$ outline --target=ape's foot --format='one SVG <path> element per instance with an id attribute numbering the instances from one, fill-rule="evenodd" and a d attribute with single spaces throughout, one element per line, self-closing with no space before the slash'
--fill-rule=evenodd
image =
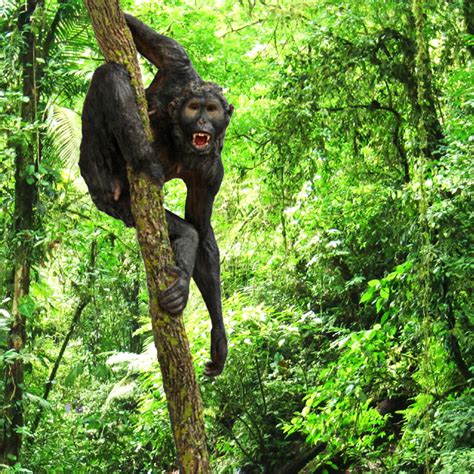
<path id="1" fill-rule="evenodd" d="M 155 162 L 151 162 L 148 167 L 148 171 L 150 175 L 150 176 L 160 187 L 163 186 L 165 179 L 164 173 L 161 164 Z"/>
<path id="2" fill-rule="evenodd" d="M 182 313 L 187 303 L 189 292 L 189 278 L 183 270 L 178 267 L 174 266 L 168 269 L 169 273 L 176 276 L 175 281 L 165 290 L 161 292 L 158 296 L 159 303 L 162 308 L 163 309 L 172 315 L 178 315 Z"/>

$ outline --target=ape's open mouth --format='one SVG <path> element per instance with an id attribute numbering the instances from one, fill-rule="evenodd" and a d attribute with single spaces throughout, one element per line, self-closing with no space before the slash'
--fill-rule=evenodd
<path id="1" fill-rule="evenodd" d="M 195 148 L 199 150 L 201 150 L 205 149 L 210 145 L 211 139 L 212 138 L 210 134 L 206 132 L 197 132 L 193 133 L 192 143 Z"/>

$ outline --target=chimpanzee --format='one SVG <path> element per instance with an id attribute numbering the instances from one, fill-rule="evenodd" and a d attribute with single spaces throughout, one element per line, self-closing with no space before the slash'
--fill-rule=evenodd
<path id="1" fill-rule="evenodd" d="M 160 69 L 146 92 L 150 120 L 156 139 L 152 144 L 148 142 L 141 121 L 128 74 L 124 66 L 113 63 L 104 64 L 95 71 L 85 100 L 82 118 L 83 133 L 79 166 L 93 200 L 99 209 L 116 218 L 120 219 L 128 226 L 135 226 L 130 206 L 130 194 L 126 165 L 130 165 L 137 171 L 146 173 L 160 185 L 169 180 L 179 178 L 185 182 L 187 189 L 185 220 L 166 210 L 170 238 L 177 266 L 170 269 L 177 279 L 159 295 L 160 306 L 171 314 L 181 313 L 188 300 L 190 278 L 193 276 L 206 304 L 212 321 L 211 340 L 211 361 L 206 364 L 206 375 L 215 376 L 222 372 L 227 354 L 227 341 L 222 317 L 219 252 L 211 224 L 211 217 L 214 199 L 220 187 L 223 176 L 221 154 L 225 132 L 233 112 L 233 106 L 229 105 L 218 85 L 203 81 L 193 67 L 183 47 L 174 40 L 159 34 L 131 15 L 125 16 L 139 53 Z"/>

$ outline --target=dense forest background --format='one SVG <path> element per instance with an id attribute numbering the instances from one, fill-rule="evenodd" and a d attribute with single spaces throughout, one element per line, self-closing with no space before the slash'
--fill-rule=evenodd
<path id="1" fill-rule="evenodd" d="M 186 49 L 202 77 L 222 84 L 236 111 L 229 127 L 223 157 L 227 175 L 214 209 L 213 222 L 221 252 L 225 318 L 231 345 L 225 373 L 214 380 L 202 374 L 208 355 L 210 319 L 195 285 L 184 315 L 203 396 L 213 470 L 217 473 L 415 472 L 474 473 L 473 424 L 472 199 L 474 135 L 474 4 L 468 0 L 374 0 L 341 2 L 336 0 L 206 0 L 123 0 L 122 7 L 162 33 L 177 39 Z M 0 7 L 0 206 L 0 399 L 0 461 L 6 472 L 171 472 L 175 466 L 172 438 L 148 315 L 146 283 L 134 231 L 95 209 L 78 171 L 81 108 L 91 75 L 102 61 L 83 3 L 78 0 L 4 0 Z M 185 187 L 178 181 L 165 185 L 167 207 L 182 215 Z M 154 75 L 151 65 L 142 62 L 146 84 Z"/>

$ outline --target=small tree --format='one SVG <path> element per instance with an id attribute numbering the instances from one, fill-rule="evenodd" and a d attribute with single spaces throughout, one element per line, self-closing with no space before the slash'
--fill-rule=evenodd
<path id="1" fill-rule="evenodd" d="M 161 309 L 158 303 L 158 293 L 170 284 L 170 277 L 166 272 L 166 268 L 173 264 L 173 256 L 167 230 L 162 191 L 145 176 L 136 174 L 129 166 L 128 173 L 131 195 L 132 211 L 136 224 L 137 234 L 145 266 L 149 295 L 149 306 L 158 358 L 161 369 L 178 459 L 180 471 L 184 473 L 206 473 L 210 472 L 204 427 L 201 398 L 195 375 L 189 346 L 182 317 L 172 317 Z M 107 61 L 123 64 L 127 67 L 145 128 L 151 141 L 152 135 L 148 120 L 147 108 L 135 46 L 121 10 L 118 0 L 85 0 L 98 43 Z"/>
<path id="2" fill-rule="evenodd" d="M 35 226 L 34 209 L 37 202 L 38 192 L 37 184 L 30 171 L 35 169 L 37 157 L 36 137 L 31 136 L 35 132 L 27 131 L 24 137 L 15 140 L 15 193 L 14 216 L 14 267 L 12 299 L 12 319 L 8 341 L 8 350 L 18 353 L 6 367 L 5 374 L 4 404 L 2 414 L 5 421 L 0 442 L 0 464 L 14 464 L 18 458 L 22 442 L 22 434 L 20 428 L 24 426 L 23 405 L 24 377 L 24 366 L 21 352 L 25 347 L 27 338 L 26 327 L 26 318 L 22 304 L 30 291 L 30 277 L 32 262 L 33 235 Z M 32 25 L 32 18 L 40 2 L 35 0 L 23 3 L 18 15 L 18 29 L 24 40 L 20 50 L 18 59 L 21 70 L 21 84 L 23 95 L 29 99 L 21 103 L 21 121 L 31 126 L 36 120 L 38 101 L 37 74 L 35 57 L 36 39 Z"/>

